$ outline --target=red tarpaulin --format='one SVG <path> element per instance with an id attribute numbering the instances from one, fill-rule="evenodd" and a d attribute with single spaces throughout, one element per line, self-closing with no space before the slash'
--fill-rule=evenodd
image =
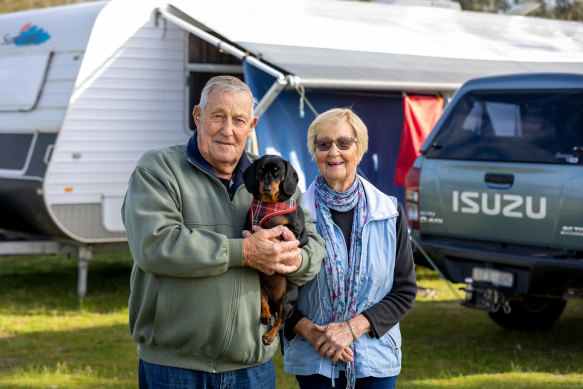
<path id="1" fill-rule="evenodd" d="M 443 103 L 441 97 L 427 96 L 412 96 L 404 95 L 403 100 L 403 104 L 404 118 L 400 146 L 395 175 L 394 184 L 404 186 L 407 172 L 412 166 L 424 141 L 443 112 Z"/>

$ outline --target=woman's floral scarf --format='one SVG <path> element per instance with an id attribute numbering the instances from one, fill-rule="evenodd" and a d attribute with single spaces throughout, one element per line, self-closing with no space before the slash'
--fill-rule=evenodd
<path id="1" fill-rule="evenodd" d="M 358 297 L 360 268 L 362 245 L 362 233 L 366 220 L 366 212 L 367 204 L 363 186 L 358 175 L 353 184 L 347 191 L 339 193 L 329 187 L 320 174 L 315 181 L 315 206 L 318 226 L 324 239 L 327 252 L 324 262 L 328 287 L 332 301 L 332 322 L 343 322 L 356 316 L 356 312 Z M 340 212 L 345 212 L 355 208 L 350 239 L 350 251 L 348 255 L 348 269 L 344 268 L 341 260 L 340 245 L 334 233 L 334 225 L 331 214 L 330 209 Z M 355 381 L 355 375 L 354 362 L 348 362 L 346 366 L 347 388 L 354 389 Z M 354 352 L 354 345 L 350 346 Z"/>

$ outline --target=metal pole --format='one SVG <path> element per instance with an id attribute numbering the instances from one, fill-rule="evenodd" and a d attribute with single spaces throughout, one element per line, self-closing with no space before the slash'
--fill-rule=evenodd
<path id="1" fill-rule="evenodd" d="M 92 254 L 92 250 L 91 246 L 80 246 L 77 253 L 78 261 L 78 279 L 77 292 L 79 300 L 83 300 L 86 295 L 87 289 L 88 262 L 93 258 Z"/>
<path id="2" fill-rule="evenodd" d="M 456 299 L 461 302 L 463 300 L 452 285 L 451 283 L 444 275 L 421 246 L 411 234 L 409 234 L 410 239 L 414 247 L 418 249 L 424 257 L 438 274 L 445 282 L 448 287 Z"/>

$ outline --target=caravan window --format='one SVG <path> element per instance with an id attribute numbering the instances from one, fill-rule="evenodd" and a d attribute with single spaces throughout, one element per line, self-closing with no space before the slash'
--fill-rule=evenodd
<path id="1" fill-rule="evenodd" d="M 50 59 L 50 53 L 31 53 L 8 55 L 0 57 L 0 111 L 29 111 L 34 108 L 40 95 L 44 82 Z"/>
<path id="2" fill-rule="evenodd" d="M 24 172 L 29 156 L 32 146 L 33 148 L 35 135 L 31 133 L 0 133 L 0 172 L 4 171 L 19 172 Z"/>
<path id="3" fill-rule="evenodd" d="M 211 78 L 218 75 L 231 75 L 244 80 L 243 73 L 243 68 L 241 60 L 227 53 L 219 51 L 216 47 L 205 41 L 191 34 L 189 36 L 189 62 L 187 67 L 190 71 L 189 78 L 189 105 L 188 110 L 189 128 L 194 131 L 195 127 L 193 118 L 191 114 L 195 105 L 199 102 L 200 95 L 207 81 Z"/>

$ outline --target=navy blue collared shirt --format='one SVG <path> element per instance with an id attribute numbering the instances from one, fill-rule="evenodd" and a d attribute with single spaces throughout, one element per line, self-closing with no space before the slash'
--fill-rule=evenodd
<path id="1" fill-rule="evenodd" d="M 237 189 L 242 185 L 244 185 L 242 173 L 252 164 L 244 150 L 234 170 L 230 181 L 225 180 L 218 177 L 207 160 L 204 159 L 199 150 L 197 140 L 197 131 L 195 130 L 188 142 L 187 151 L 187 157 L 191 162 L 219 180 L 225 186 L 230 197 L 232 199 Z"/>

